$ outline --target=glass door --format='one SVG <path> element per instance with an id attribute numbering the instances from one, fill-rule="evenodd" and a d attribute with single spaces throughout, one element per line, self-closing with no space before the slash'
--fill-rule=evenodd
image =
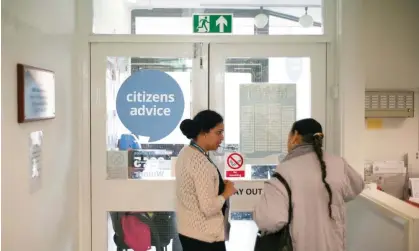
<path id="1" fill-rule="evenodd" d="M 326 44 L 216 44 L 194 43 L 99 43 L 91 45 L 91 134 L 92 174 L 92 251 L 118 251 L 125 248 L 114 232 L 122 231 L 119 222 L 123 214 L 135 214 L 153 226 L 151 245 L 154 251 L 181 251 L 175 224 L 175 186 L 174 168 L 177 154 L 184 145 L 189 143 L 179 130 L 179 124 L 182 119 L 191 117 L 199 111 L 210 107 L 225 116 L 225 141 L 223 147 L 212 156 L 226 177 L 235 181 L 239 192 L 232 197 L 231 230 L 230 240 L 227 244 L 228 251 L 253 250 L 257 229 L 250 212 L 262 191 L 264 180 L 268 178 L 280 159 L 286 152 L 286 137 L 293 121 L 307 117 L 314 117 L 325 126 L 326 114 Z"/>
<path id="2" fill-rule="evenodd" d="M 182 119 L 188 118 L 198 111 L 208 107 L 207 72 L 206 61 L 202 60 L 206 48 L 203 44 L 181 43 L 140 43 L 102 43 L 91 45 L 91 141 L 92 167 L 91 171 L 92 199 L 92 251 L 114 251 L 127 249 L 115 233 L 121 230 L 120 224 L 121 216 L 128 213 L 141 217 L 152 229 L 151 250 L 160 251 L 182 251 L 177 235 L 175 221 L 174 163 L 177 155 L 187 141 L 178 128 Z"/>
<path id="3" fill-rule="evenodd" d="M 210 44 L 210 108 L 222 113 L 225 119 L 225 139 L 223 147 L 214 156 L 219 164 L 225 168 L 224 173 L 227 179 L 234 180 L 239 191 L 232 198 L 231 204 L 232 208 L 231 217 L 232 226 L 227 250 L 253 250 L 257 229 L 252 219 L 251 212 L 263 187 L 263 180 L 268 179 L 278 163 L 287 153 L 287 138 L 293 122 L 300 119 L 312 117 L 319 121 L 326 131 L 326 44 L 244 44 Z"/>

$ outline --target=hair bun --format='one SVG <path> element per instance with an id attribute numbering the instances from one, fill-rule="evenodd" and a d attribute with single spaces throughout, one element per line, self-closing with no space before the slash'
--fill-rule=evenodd
<path id="1" fill-rule="evenodd" d="M 180 125 L 180 129 L 185 136 L 189 139 L 195 139 L 198 135 L 200 131 L 195 121 L 190 119 L 186 119 L 182 121 Z"/>

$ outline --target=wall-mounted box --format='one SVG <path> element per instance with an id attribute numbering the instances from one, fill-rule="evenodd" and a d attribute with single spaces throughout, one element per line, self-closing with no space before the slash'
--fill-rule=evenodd
<path id="1" fill-rule="evenodd" d="M 414 91 L 409 91 L 401 90 L 397 91 L 381 90 L 366 90 L 365 95 L 365 118 L 409 118 L 414 117 Z"/>

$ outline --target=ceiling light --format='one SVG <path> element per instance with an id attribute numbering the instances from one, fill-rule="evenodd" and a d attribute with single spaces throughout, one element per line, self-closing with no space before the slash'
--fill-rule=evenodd
<path id="1" fill-rule="evenodd" d="M 299 18 L 299 22 L 302 27 L 307 28 L 312 27 L 314 22 L 313 17 L 311 15 L 307 14 L 308 8 L 309 7 L 305 7 L 305 14 Z"/>
<path id="2" fill-rule="evenodd" d="M 263 28 L 267 25 L 269 21 L 269 17 L 265 14 L 263 13 L 261 13 L 257 15 L 254 18 L 254 25 L 259 29 Z"/>

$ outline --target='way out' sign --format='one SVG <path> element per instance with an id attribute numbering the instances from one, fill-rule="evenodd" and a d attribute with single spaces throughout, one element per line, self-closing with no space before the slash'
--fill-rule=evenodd
<path id="1" fill-rule="evenodd" d="M 217 14 L 204 13 L 200 14 L 193 14 L 193 33 L 232 33 L 233 15 L 231 14 Z"/>

